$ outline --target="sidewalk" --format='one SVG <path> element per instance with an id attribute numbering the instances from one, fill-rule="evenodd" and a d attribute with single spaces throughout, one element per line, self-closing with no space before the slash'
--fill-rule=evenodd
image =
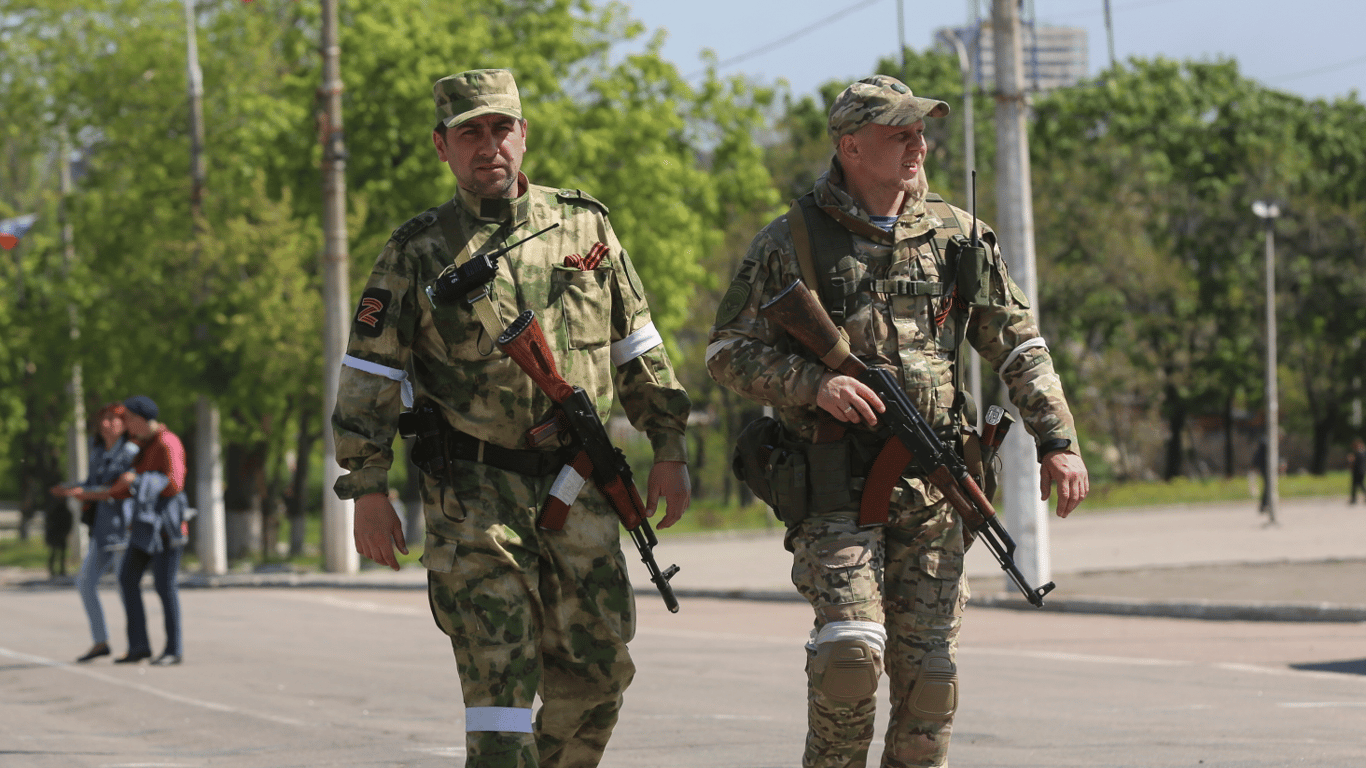
<path id="1" fill-rule="evenodd" d="M 1051 518 L 1049 528 L 1052 579 L 1058 584 L 1043 610 L 1217 619 L 1366 622 L 1366 506 L 1349 506 L 1339 498 L 1282 501 L 1277 524 L 1269 527 L 1252 502 L 1081 512 L 1066 520 Z M 770 531 L 674 536 L 663 530 L 655 555 L 662 569 L 676 563 L 682 570 L 672 581 L 677 596 L 769 600 L 802 600 L 789 580 L 791 556 L 782 546 L 782 527 L 776 524 Z M 425 570 L 367 568 L 355 575 L 316 573 L 182 574 L 183 587 L 302 587 L 422 589 L 426 584 Z M 969 553 L 966 566 L 975 605 L 1034 610 L 1009 585 L 987 548 L 979 544 Z M 623 544 L 640 600 L 655 599 L 655 590 L 628 539 Z M 32 575 L 0 574 L 0 585 L 40 587 L 49 583 Z"/>

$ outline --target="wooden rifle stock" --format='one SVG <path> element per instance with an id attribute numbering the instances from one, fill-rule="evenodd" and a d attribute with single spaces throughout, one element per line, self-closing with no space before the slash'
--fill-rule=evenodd
<path id="1" fill-rule="evenodd" d="M 864 488 L 865 506 L 872 501 L 885 504 L 885 499 L 868 499 L 869 492 L 889 493 L 896 478 L 912 463 L 941 492 L 969 529 L 984 540 L 998 562 L 1032 605 L 1041 607 L 1045 595 L 1056 586 L 1051 582 L 1037 589 L 1029 585 L 1013 559 L 1015 544 L 997 517 L 994 508 L 968 472 L 961 458 L 941 441 L 889 371 L 868 366 L 853 355 L 847 341 L 801 280 L 797 280 L 760 308 L 760 314 L 778 323 L 791 336 L 821 359 L 826 366 L 842 374 L 854 377 L 874 390 L 886 407 L 881 419 L 899 445 L 889 443 L 875 462 Z"/>
<path id="2" fill-rule="evenodd" d="M 599 489 L 631 535 L 650 574 L 670 611 L 678 612 L 679 605 L 668 580 L 680 570 L 675 564 L 662 572 L 651 552 L 659 541 L 646 517 L 644 504 L 634 483 L 631 469 L 621 452 L 612 445 L 591 398 L 583 389 L 571 385 L 558 374 L 550 347 L 532 310 L 525 310 L 497 339 L 498 346 L 532 378 L 533 382 L 557 404 L 579 448 L 579 453 L 572 463 L 577 467 L 587 466 L 595 486 Z"/>

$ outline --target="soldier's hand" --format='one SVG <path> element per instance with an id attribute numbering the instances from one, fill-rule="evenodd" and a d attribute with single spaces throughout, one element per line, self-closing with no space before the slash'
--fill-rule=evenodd
<path id="1" fill-rule="evenodd" d="M 402 554 L 408 554 L 400 521 L 387 495 L 383 493 L 370 493 L 357 498 L 354 504 L 354 538 L 357 552 L 379 564 L 387 566 L 397 571 L 400 567 L 394 552 L 395 545 Z"/>
<path id="2" fill-rule="evenodd" d="M 1049 499 L 1052 484 L 1056 482 L 1058 489 L 1058 497 L 1056 513 L 1059 517 L 1065 518 L 1074 510 L 1089 493 L 1089 474 L 1081 457 L 1067 451 L 1056 451 L 1045 456 L 1041 464 L 1041 498 L 1045 501 Z"/>
<path id="3" fill-rule="evenodd" d="M 678 521 L 691 503 L 691 486 L 687 463 L 679 461 L 660 461 L 652 466 L 648 480 L 646 517 L 653 517 L 660 495 L 664 497 L 667 508 L 666 515 L 657 527 L 661 529 L 668 528 Z"/>
<path id="4" fill-rule="evenodd" d="M 816 405 L 825 410 L 841 421 L 853 423 L 866 423 L 869 427 L 877 425 L 877 413 L 885 412 L 885 405 L 877 394 L 868 386 L 852 377 L 834 373 L 827 373 L 823 378 L 817 392 Z"/>

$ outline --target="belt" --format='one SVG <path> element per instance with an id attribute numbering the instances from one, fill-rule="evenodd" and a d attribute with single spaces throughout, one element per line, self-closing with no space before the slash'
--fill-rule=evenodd
<path id="1" fill-rule="evenodd" d="M 450 430 L 448 434 L 450 453 L 452 459 L 485 464 L 503 470 L 536 477 L 558 474 L 566 461 L 560 450 L 525 450 L 509 449 L 479 439 L 466 433 Z"/>

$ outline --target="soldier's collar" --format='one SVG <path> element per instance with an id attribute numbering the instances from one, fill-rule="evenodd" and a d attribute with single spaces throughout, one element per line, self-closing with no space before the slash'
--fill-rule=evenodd
<path id="1" fill-rule="evenodd" d="M 517 182 L 518 196 L 513 198 L 488 198 L 477 196 L 462 187 L 458 187 L 458 192 L 455 199 L 466 211 L 476 218 L 484 221 L 497 222 L 510 221 L 514 227 L 525 223 L 529 216 L 529 182 L 526 176 L 519 171 Z"/>

